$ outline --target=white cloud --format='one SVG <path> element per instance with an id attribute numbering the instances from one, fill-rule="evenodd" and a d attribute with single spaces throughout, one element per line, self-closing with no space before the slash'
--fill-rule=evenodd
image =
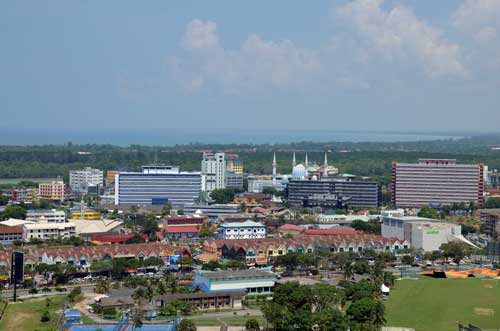
<path id="1" fill-rule="evenodd" d="M 288 88 L 292 86 L 303 85 L 314 73 L 318 72 L 320 65 L 317 54 L 313 51 L 297 47 L 294 43 L 288 40 L 274 42 L 265 40 L 256 35 L 251 35 L 243 42 L 241 47 L 233 50 L 224 48 L 220 45 L 215 23 L 209 21 L 205 22 L 195 19 L 188 24 L 182 40 L 183 45 L 187 52 L 184 57 L 174 57 L 169 59 L 168 63 L 172 72 L 187 92 L 191 93 L 213 82 L 223 87 L 226 93 L 238 93 L 247 89 L 260 89 L 269 86 L 281 88 Z M 210 50 L 210 52 L 199 52 L 199 50 Z"/>
<path id="2" fill-rule="evenodd" d="M 182 45 L 186 48 L 192 50 L 196 50 L 211 49 L 217 47 L 218 43 L 217 26 L 215 22 L 209 21 L 204 22 L 198 19 L 194 19 L 188 24 L 182 40 Z"/>
<path id="3" fill-rule="evenodd" d="M 465 70 L 462 60 L 460 47 L 456 44 L 450 42 L 443 38 L 439 30 L 418 19 L 411 9 L 400 5 L 394 7 L 387 11 L 382 9 L 383 0 L 355 0 L 337 9 L 337 14 L 349 22 L 365 43 L 365 48 L 373 55 L 381 56 L 387 60 L 393 62 L 397 61 L 409 64 L 416 59 L 423 67 L 428 75 L 434 77 L 450 75 L 463 75 Z"/>
<path id="4" fill-rule="evenodd" d="M 465 0 L 454 12 L 452 15 L 452 22 L 454 26 L 471 35 L 476 41 L 483 43 L 488 43 L 497 37 L 497 32 L 500 28 L 500 0 Z"/>

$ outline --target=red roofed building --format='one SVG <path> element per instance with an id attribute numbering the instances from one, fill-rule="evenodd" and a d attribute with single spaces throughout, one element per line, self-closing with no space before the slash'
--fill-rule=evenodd
<path id="1" fill-rule="evenodd" d="M 186 225 L 184 226 L 168 226 L 164 227 L 164 231 L 170 239 L 171 238 L 181 239 L 184 238 L 197 238 L 199 233 L 199 229 L 197 226 L 191 225 Z"/>
<path id="2" fill-rule="evenodd" d="M 361 233 L 363 232 L 354 230 L 346 229 L 308 229 L 304 231 L 305 236 L 306 235 L 323 235 L 321 236 L 328 235 L 354 235 L 363 234 Z"/>
<path id="3" fill-rule="evenodd" d="M 304 228 L 298 225 L 288 224 L 284 224 L 278 228 L 279 233 L 284 234 L 296 234 L 300 233 L 304 231 Z"/>
<path id="4" fill-rule="evenodd" d="M 14 241 L 19 240 L 23 240 L 23 227 L 21 226 L 0 226 L 0 244 L 3 245 L 12 245 Z"/>
<path id="5" fill-rule="evenodd" d="M 97 235 L 91 236 L 90 240 L 94 242 L 96 242 L 108 244 L 123 244 L 129 239 L 135 236 L 133 235 L 135 234 L 119 234 L 115 235 L 112 234 L 108 235 Z"/>

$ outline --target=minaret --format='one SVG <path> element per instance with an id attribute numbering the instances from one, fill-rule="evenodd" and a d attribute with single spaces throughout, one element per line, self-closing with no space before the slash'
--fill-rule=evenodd
<path id="1" fill-rule="evenodd" d="M 296 156 L 294 151 L 293 153 L 292 167 L 293 169 L 296 165 Z"/>
<path id="2" fill-rule="evenodd" d="M 308 156 L 306 151 L 305 158 L 305 165 L 304 163 L 306 170 L 308 167 Z"/>
<path id="3" fill-rule="evenodd" d="M 273 160 L 272 167 L 273 167 L 272 171 L 272 175 L 273 187 L 276 183 L 276 172 L 277 168 L 276 157 L 275 151 L 273 155 Z"/>
<path id="4" fill-rule="evenodd" d="M 324 161 L 323 172 L 323 176 L 326 177 L 328 176 L 327 170 L 328 166 L 328 162 L 327 153 L 325 150 Z"/>

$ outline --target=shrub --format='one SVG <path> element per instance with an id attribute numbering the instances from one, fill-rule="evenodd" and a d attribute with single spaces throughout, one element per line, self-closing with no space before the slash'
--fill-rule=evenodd
<path id="1" fill-rule="evenodd" d="M 46 322 L 50 321 L 50 315 L 48 310 L 43 310 L 41 314 L 40 321 L 42 322 Z"/>

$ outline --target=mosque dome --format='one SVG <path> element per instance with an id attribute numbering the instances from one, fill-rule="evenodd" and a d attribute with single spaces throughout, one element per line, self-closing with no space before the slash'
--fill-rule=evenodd
<path id="1" fill-rule="evenodd" d="M 307 173 L 305 165 L 299 164 L 294 167 L 293 168 L 292 173 L 292 177 L 301 179 L 305 178 Z"/>

